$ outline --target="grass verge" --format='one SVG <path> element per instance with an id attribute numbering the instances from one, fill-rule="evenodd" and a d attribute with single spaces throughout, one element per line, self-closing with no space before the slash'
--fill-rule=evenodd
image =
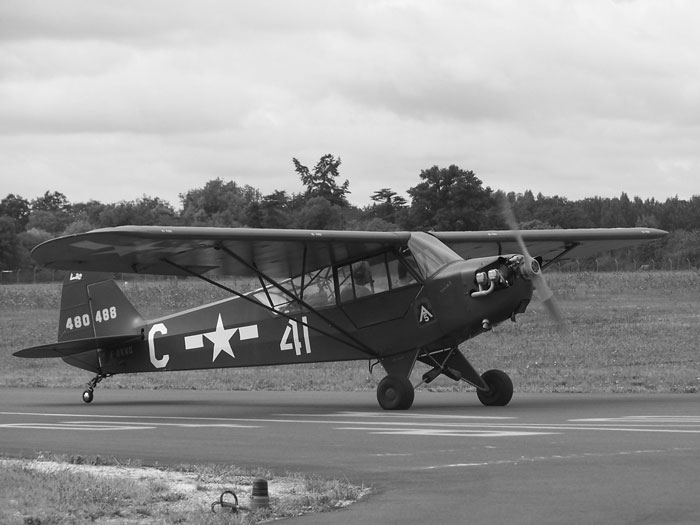
<path id="1" fill-rule="evenodd" d="M 0 523 L 34 525 L 93 522 L 122 524 L 141 523 L 175 524 L 180 523 L 217 524 L 252 524 L 311 513 L 332 511 L 345 507 L 370 494 L 370 488 L 351 484 L 346 480 L 328 480 L 296 474 L 277 476 L 265 471 L 251 472 L 236 467 L 219 465 L 201 466 L 184 465 L 167 469 L 125 464 L 99 457 L 54 456 L 25 460 L 0 458 Z M 267 480 L 270 499 L 269 507 L 253 512 L 242 508 L 237 514 L 216 505 L 212 511 L 212 503 L 219 501 L 223 491 L 234 491 L 241 507 L 248 507 L 253 481 L 261 476 Z M 226 496 L 225 501 L 232 502 L 234 497 Z"/>

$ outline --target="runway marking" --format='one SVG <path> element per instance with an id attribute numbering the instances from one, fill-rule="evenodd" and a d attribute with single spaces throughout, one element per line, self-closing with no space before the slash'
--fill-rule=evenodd
<path id="1" fill-rule="evenodd" d="M 596 418 L 574 419 L 568 421 L 573 422 L 595 422 L 599 423 L 603 422 L 620 423 L 632 423 L 655 424 L 661 424 L 661 423 L 681 425 L 700 425 L 700 416 L 685 416 L 681 415 L 675 416 L 664 416 L 642 415 L 638 415 L 636 416 L 628 416 L 609 418 Z"/>
<path id="2" fill-rule="evenodd" d="M 164 416 L 45 413 L 19 412 L 0 412 L 0 415 L 29 416 L 36 418 L 64 418 L 68 420 L 54 423 L 35 421 L 0 425 L 1 428 L 59 430 L 151 430 L 163 427 L 197 428 L 248 429 L 264 428 L 270 425 L 299 424 L 310 425 L 332 425 L 336 430 L 365 432 L 376 435 L 396 436 L 400 435 L 422 437 L 427 436 L 442 437 L 526 437 L 564 433 L 568 431 L 700 434 L 700 416 L 665 416 L 645 415 L 598 418 L 573 419 L 563 423 L 546 424 L 518 423 L 515 417 L 393 413 L 371 412 L 341 412 L 326 414 L 280 414 L 265 418 L 219 418 Z"/>
<path id="3" fill-rule="evenodd" d="M 95 430 L 99 431 L 108 430 L 112 431 L 117 430 L 147 430 L 156 428 L 157 427 L 144 425 L 134 426 L 128 426 L 105 423 L 88 423 L 84 422 L 72 423 L 67 422 L 65 423 L 24 423 L 2 424 L 0 428 L 10 428 L 30 430 Z"/>
<path id="4" fill-rule="evenodd" d="M 555 432 L 536 432 L 514 431 L 469 430 L 458 431 L 445 429 L 425 428 L 417 429 L 413 428 L 401 429 L 384 429 L 372 427 L 341 427 L 336 430 L 349 430 L 366 431 L 371 434 L 380 435 L 430 436 L 455 437 L 507 437 L 526 436 L 545 435 L 560 434 Z"/>
<path id="5" fill-rule="evenodd" d="M 400 413 L 382 412 L 357 412 L 348 411 L 344 412 L 318 414 L 293 413 L 287 414 L 279 414 L 280 416 L 289 417 L 355 417 L 393 419 L 452 419 L 473 421 L 488 420 L 486 421 L 497 420 L 514 420 L 518 418 L 511 416 L 473 416 L 461 415 L 439 414 L 430 414 L 412 413 L 404 412 Z"/>
<path id="6" fill-rule="evenodd" d="M 665 454 L 669 452 L 683 451 L 688 449 L 674 449 L 668 450 L 654 449 L 648 450 L 641 450 L 621 451 L 609 453 L 590 453 L 528 457 L 524 456 L 514 459 L 494 460 L 481 462 L 459 463 L 426 466 L 421 468 L 424 470 L 432 470 L 458 468 L 479 467 L 487 467 L 507 465 L 516 465 L 524 463 L 532 463 L 548 461 L 573 460 L 596 458 L 626 456 L 652 454 Z"/>
<path id="7" fill-rule="evenodd" d="M 159 427 L 200 428 L 232 428 L 251 429 L 262 428 L 258 425 L 249 425 L 218 423 L 211 424 L 205 423 L 198 424 L 192 423 L 151 423 L 129 422 L 116 423 L 80 421 L 64 421 L 66 422 L 46 423 L 35 423 L 33 422 L 0 424 L 0 428 L 26 429 L 33 430 L 110 430 L 114 431 L 119 430 L 153 430 Z"/>
<path id="8" fill-rule="evenodd" d="M 148 428 L 165 427 L 194 428 L 262 428 L 261 426 L 251 425 L 245 425 L 229 423 L 203 423 L 199 424 L 193 423 L 147 423 L 147 424 L 136 422 L 124 422 L 125 425 L 147 425 Z M 74 424 L 81 424 L 81 422 L 74 422 Z"/>

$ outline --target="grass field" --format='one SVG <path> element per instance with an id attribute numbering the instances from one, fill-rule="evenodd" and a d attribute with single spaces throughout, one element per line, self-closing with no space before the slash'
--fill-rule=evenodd
<path id="1" fill-rule="evenodd" d="M 700 333 L 700 276 L 694 272 L 637 272 L 633 273 L 552 273 L 546 275 L 571 327 L 570 335 L 562 336 L 556 333 L 540 304 L 535 301 L 516 323 L 505 323 L 491 332 L 464 343 L 461 348 L 477 369 L 500 368 L 511 374 L 516 392 L 698 392 L 700 388 L 700 356 L 698 341 Z M 0 385 L 35 387 L 82 387 L 91 377 L 90 373 L 67 366 L 60 360 L 17 359 L 10 354 L 20 348 L 55 341 L 61 284 L 52 284 L 0 286 Z M 115 376 L 100 384 L 100 388 L 163 388 L 241 390 L 373 390 L 384 373 L 379 366 L 371 376 L 366 360 L 352 363 L 301 365 L 277 367 L 162 373 Z M 154 317 L 221 298 L 224 292 L 197 281 L 170 280 L 157 282 L 135 281 L 119 284 L 145 317 Z M 431 389 L 468 390 L 469 386 L 441 378 L 430 384 Z M 421 367 L 414 372 L 416 382 L 425 369 Z"/>

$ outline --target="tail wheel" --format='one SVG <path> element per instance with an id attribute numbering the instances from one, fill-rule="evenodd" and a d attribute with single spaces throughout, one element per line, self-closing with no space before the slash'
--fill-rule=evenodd
<path id="1" fill-rule="evenodd" d="M 82 398 L 85 403 L 89 403 L 92 402 L 93 398 L 93 391 L 92 389 L 88 389 L 83 392 L 82 397 Z"/>
<path id="2" fill-rule="evenodd" d="M 407 377 L 393 375 L 389 375 L 382 379 L 377 388 L 377 398 L 381 407 L 386 410 L 405 410 L 410 408 L 414 400 L 415 391 L 412 385 Z"/>
<path id="3" fill-rule="evenodd" d="M 513 394 L 513 385 L 511 380 L 507 374 L 503 371 L 494 369 L 484 372 L 481 377 L 484 382 L 488 386 L 488 390 L 477 390 L 477 395 L 482 404 L 486 406 L 506 406 L 512 398 Z"/>

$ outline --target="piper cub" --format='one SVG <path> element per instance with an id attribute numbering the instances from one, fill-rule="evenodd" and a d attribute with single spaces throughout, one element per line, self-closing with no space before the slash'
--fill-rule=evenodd
<path id="1" fill-rule="evenodd" d="M 387 374 L 377 385 L 378 404 L 389 411 L 411 408 L 415 389 L 409 378 L 417 361 L 429 367 L 419 384 L 429 383 L 440 375 L 475 386 L 479 400 L 486 406 L 504 406 L 512 399 L 513 385 L 507 373 L 496 369 L 479 374 L 457 346 L 526 311 L 535 289 L 559 328 L 565 323 L 541 271 L 556 261 L 579 258 L 660 238 L 665 231 L 643 228 L 465 232 L 372 232 L 193 227 L 122 226 L 57 238 L 36 246 L 31 253 L 36 262 L 48 268 L 68 271 L 62 290 L 57 342 L 16 351 L 15 356 L 31 358 L 61 357 L 67 364 L 95 373 L 81 397 L 90 404 L 99 381 L 116 374 L 356 360 L 369 360 L 381 364 Z M 113 273 L 194 276 L 231 294 L 227 299 L 157 319 L 143 319 L 112 278 Z M 224 284 L 223 276 L 257 277 L 260 289 L 244 293 Z"/>

